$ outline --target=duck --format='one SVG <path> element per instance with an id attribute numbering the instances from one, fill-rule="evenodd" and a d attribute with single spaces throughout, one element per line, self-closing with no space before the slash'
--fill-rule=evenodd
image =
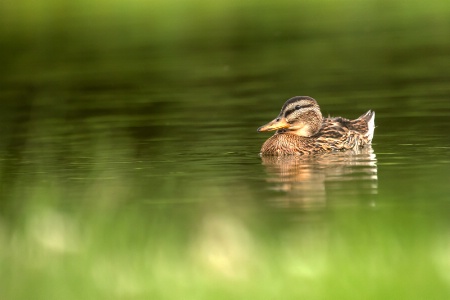
<path id="1" fill-rule="evenodd" d="M 324 118 L 317 102 L 314 98 L 307 96 L 296 96 L 287 100 L 282 107 L 281 111 L 275 119 L 257 129 L 258 132 L 275 131 L 275 134 L 265 141 L 261 148 L 260 155 L 265 156 L 302 155 L 307 155 L 339 151 L 352 150 L 357 150 L 371 145 L 374 133 L 375 123 L 375 112 L 371 110 L 368 111 L 356 119 L 352 120 L 341 117 L 332 117 Z"/>

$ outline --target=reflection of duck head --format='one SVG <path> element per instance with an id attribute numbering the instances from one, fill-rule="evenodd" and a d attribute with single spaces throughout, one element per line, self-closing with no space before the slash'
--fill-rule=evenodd
<path id="1" fill-rule="evenodd" d="M 331 118 L 323 118 L 318 104 L 313 98 L 305 96 L 298 96 L 287 100 L 283 106 L 279 115 L 272 121 L 258 128 L 258 132 L 276 130 L 276 133 L 264 143 L 261 149 L 261 155 L 268 155 L 310 154 L 328 152 L 342 150 L 357 149 L 370 144 L 373 138 L 375 113 L 371 110 L 354 120 L 349 120 L 341 117 Z"/>

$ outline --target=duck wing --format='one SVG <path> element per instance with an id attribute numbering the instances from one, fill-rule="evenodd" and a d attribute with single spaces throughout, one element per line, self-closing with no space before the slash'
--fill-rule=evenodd
<path id="1" fill-rule="evenodd" d="M 341 117 L 329 118 L 324 118 L 321 130 L 316 135 L 318 142 L 329 145 L 335 150 L 352 149 L 366 145 L 371 143 L 373 137 L 375 112 L 369 111 L 358 118 L 359 119 L 351 120 Z"/>

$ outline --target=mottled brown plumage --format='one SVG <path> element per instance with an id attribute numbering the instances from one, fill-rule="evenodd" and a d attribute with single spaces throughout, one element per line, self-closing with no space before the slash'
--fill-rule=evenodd
<path id="1" fill-rule="evenodd" d="M 261 149 L 261 155 L 302 155 L 335 151 L 339 151 L 362 148 L 366 145 L 370 145 L 373 137 L 375 112 L 369 111 L 353 121 L 341 117 L 329 118 L 323 118 L 317 103 L 313 98 L 305 96 L 298 96 L 287 100 L 277 118 L 265 125 L 258 128 L 258 132 L 277 130 L 275 134 L 264 143 Z"/>

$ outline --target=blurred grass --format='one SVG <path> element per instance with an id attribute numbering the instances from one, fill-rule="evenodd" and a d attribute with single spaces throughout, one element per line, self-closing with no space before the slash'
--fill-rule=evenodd
<path id="1" fill-rule="evenodd" d="M 307 220 L 293 222 L 288 214 L 242 203 L 240 207 L 230 205 L 225 193 L 215 199 L 215 203 L 199 203 L 188 206 L 158 203 L 134 206 L 120 204 L 120 193 L 110 193 L 109 206 L 80 204 L 70 207 L 57 205 L 67 192 L 56 187 L 45 189 L 41 183 L 38 189 L 30 190 L 30 205 L 21 210 L 22 217 L 12 226 L 3 220 L 0 227 L 2 299 L 9 299 L 120 299 L 208 299 L 212 297 L 220 299 L 255 297 L 262 299 L 306 297 L 310 299 L 376 299 L 380 297 L 418 299 L 426 297 L 445 298 L 449 291 L 448 220 L 435 217 L 440 208 L 421 208 L 412 213 L 386 207 L 371 209 L 362 207 L 332 208 L 326 212 L 298 213 L 297 218 L 303 215 Z M 96 195 L 85 195 L 85 200 L 96 199 Z M 91 192 L 98 194 L 98 185 Z"/>
<path id="2" fill-rule="evenodd" d="M 279 1 L 275 3 L 268 1 L 217 1 L 213 2 L 177 0 L 169 1 L 156 0 L 152 1 L 84 1 L 68 2 L 56 0 L 2 2 L 0 14 L 3 24 L 0 33 L 5 44 L 9 42 L 23 43 L 49 50 L 53 43 L 59 45 L 52 55 L 58 55 L 58 50 L 64 50 L 70 54 L 72 44 L 80 43 L 85 47 L 97 47 L 107 52 L 111 47 L 118 48 L 141 43 L 162 46 L 162 42 L 190 43 L 194 45 L 201 40 L 214 40 L 209 46 L 238 46 L 232 41 L 246 44 L 254 41 L 263 42 L 277 37 L 294 38 L 300 34 L 307 37 L 339 32 L 354 33 L 372 33 L 385 30 L 393 30 L 400 31 L 406 28 L 440 27 L 444 32 L 448 32 L 450 4 L 445 1 L 430 1 L 426 5 L 418 1 L 370 1 L 346 0 L 338 3 L 329 0 L 313 1 Z"/>
<path id="3" fill-rule="evenodd" d="M 278 2 L 249 0 L 244 2 L 236 1 L 225 1 L 207 2 L 200 0 L 179 0 L 165 1 L 159 0 L 149 1 L 137 0 L 125 1 L 119 0 L 110 2 L 102 0 L 90 1 L 82 0 L 70 3 L 58 0 L 47 0 L 38 2 L 27 0 L 12 2 L 2 2 L 2 22 L 12 26 L 4 27 L 2 31 L 40 31 L 47 29 L 58 29 L 56 25 L 60 25 L 75 28 L 89 25 L 82 22 L 73 23 L 74 20 L 83 21 L 94 21 L 90 25 L 101 27 L 103 23 L 130 25 L 162 25 L 157 28 L 162 31 L 173 28 L 181 33 L 190 29 L 190 25 L 205 29 L 201 24 L 206 24 L 224 28 L 236 28 L 234 22 L 244 16 L 249 24 L 256 23 L 262 26 L 262 31 L 267 28 L 278 28 L 282 27 L 293 28 L 300 26 L 325 28 L 329 30 L 337 30 L 329 25 L 339 25 L 340 30 L 355 22 L 368 23 L 377 26 L 388 26 L 392 24 L 383 24 L 382 20 L 389 19 L 398 25 L 416 20 L 420 24 L 422 20 L 429 19 L 438 22 L 449 22 L 446 17 L 450 4 L 445 1 L 431 1 L 425 4 L 419 1 L 370 1 L 348 0 L 337 3 L 331 0 L 309 1 L 295 1 L 283 0 Z M 294 21 L 298 21 L 296 26 Z"/>

